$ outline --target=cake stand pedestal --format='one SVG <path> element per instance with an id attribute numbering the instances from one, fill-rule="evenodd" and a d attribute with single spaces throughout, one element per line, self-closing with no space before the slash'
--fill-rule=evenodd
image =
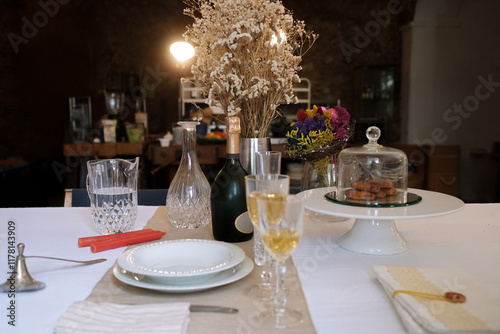
<path id="1" fill-rule="evenodd" d="M 339 245 L 343 248 L 359 253 L 377 255 L 390 255 L 405 252 L 408 248 L 407 242 L 397 229 L 395 220 L 428 218 L 452 213 L 464 208 L 464 202 L 453 196 L 435 192 L 417 189 L 408 189 L 408 191 L 422 197 L 421 201 L 415 204 L 397 207 L 365 207 L 334 203 L 326 199 L 324 195 L 335 190 L 334 186 L 307 190 L 297 195 L 305 199 L 305 208 L 311 211 L 329 215 L 351 218 L 355 218 L 354 224 L 350 230 L 340 238 Z"/>

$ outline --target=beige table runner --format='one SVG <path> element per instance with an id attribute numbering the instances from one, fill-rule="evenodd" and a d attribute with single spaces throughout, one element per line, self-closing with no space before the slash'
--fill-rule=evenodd
<path id="1" fill-rule="evenodd" d="M 234 283 L 199 292 L 174 294 L 133 287 L 119 281 L 114 277 L 111 267 L 96 285 L 87 299 L 94 302 L 105 302 L 125 304 L 136 304 L 186 302 L 197 304 L 225 306 L 239 308 L 239 314 L 197 313 L 191 313 L 187 333 L 216 333 L 220 334 L 227 333 L 283 333 L 283 331 L 266 327 L 253 320 L 253 316 L 263 310 L 272 307 L 272 303 L 265 303 L 248 298 L 242 293 L 245 288 L 260 281 L 259 272 L 259 267 L 255 267 L 253 271 L 246 277 Z M 286 330 L 286 333 L 316 333 L 294 264 L 290 259 L 287 264 L 286 285 L 288 289 L 288 305 L 302 313 L 304 317 L 303 323 L 296 327 Z M 167 215 L 166 208 L 162 205 L 144 227 L 167 232 L 162 240 L 187 239 L 213 239 L 211 225 L 204 228 L 192 230 L 183 230 L 174 228 L 170 223 Z M 252 247 L 253 240 L 236 244 L 244 250 L 247 256 L 253 259 Z"/>

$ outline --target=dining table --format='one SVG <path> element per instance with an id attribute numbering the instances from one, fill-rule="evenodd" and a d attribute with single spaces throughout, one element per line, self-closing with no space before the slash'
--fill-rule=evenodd
<path id="1" fill-rule="evenodd" d="M 105 258 L 104 262 L 88 265 L 37 258 L 26 258 L 27 269 L 34 279 L 45 283 L 45 288 L 40 290 L 0 294 L 0 333 L 53 333 L 57 322 L 73 303 L 88 299 L 97 300 L 105 295 L 106 299 L 117 302 L 139 300 L 144 293 L 144 302 L 195 301 L 240 309 L 238 314 L 209 314 L 191 313 L 186 333 L 386 333 L 407 333 L 406 328 L 393 302 L 376 277 L 375 266 L 403 266 L 421 268 L 458 268 L 489 292 L 492 297 L 500 300 L 500 203 L 466 203 L 463 208 L 452 213 L 425 218 L 396 220 L 397 228 L 408 244 L 408 249 L 402 253 L 387 255 L 366 254 L 342 248 L 338 240 L 351 229 L 355 218 L 328 219 L 318 220 L 306 215 L 303 234 L 291 258 L 287 263 L 286 287 L 295 293 L 288 301 L 288 306 L 300 308 L 306 319 L 304 327 L 277 331 L 250 320 L 253 313 L 267 306 L 245 296 L 240 292 L 259 277 L 260 267 L 254 266 L 251 274 L 235 282 L 203 291 L 174 293 L 130 287 L 113 277 L 112 268 L 126 248 L 118 248 L 92 254 L 88 247 L 78 248 L 78 238 L 97 235 L 90 213 L 90 208 L 74 207 L 52 207 L 0 208 L 0 280 L 8 279 L 12 271 L 12 255 L 18 254 L 16 247 L 20 242 L 25 245 L 24 256 L 34 255 L 82 260 Z M 202 232 L 210 236 L 210 226 L 196 230 L 173 231 L 169 224 L 164 206 L 139 206 L 134 230 L 140 230 L 153 221 L 160 228 L 165 227 L 167 240 L 177 238 L 198 238 Z M 249 257 L 253 241 L 234 244 L 245 248 Z"/>

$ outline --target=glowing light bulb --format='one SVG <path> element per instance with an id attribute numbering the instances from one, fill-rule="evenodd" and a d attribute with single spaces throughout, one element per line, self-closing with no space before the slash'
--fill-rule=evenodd
<path id="1" fill-rule="evenodd" d="M 170 47 L 170 51 L 171 53 L 177 61 L 182 63 L 188 60 L 194 56 L 195 52 L 193 46 L 186 42 L 174 42 Z"/>
<path id="2" fill-rule="evenodd" d="M 281 40 L 278 40 L 278 36 L 275 34 L 272 35 L 270 43 L 272 45 L 277 45 L 281 44 L 286 41 L 286 35 L 281 29 L 279 32 L 279 39 Z"/>

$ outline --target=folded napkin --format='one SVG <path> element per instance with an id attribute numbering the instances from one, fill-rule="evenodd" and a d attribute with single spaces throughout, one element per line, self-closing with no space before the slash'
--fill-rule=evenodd
<path id="1" fill-rule="evenodd" d="M 142 333 L 146 334 L 157 333 L 167 334 L 174 333 L 186 333 L 187 327 L 189 320 L 189 303 L 148 304 L 142 305 L 130 305 L 106 303 L 96 303 L 89 301 L 78 301 L 71 305 L 56 324 L 54 334 L 65 334 L 76 333 L 80 334 L 89 333 L 132 333 L 137 334 Z"/>
<path id="2" fill-rule="evenodd" d="M 395 290 L 407 290 L 442 295 L 446 292 L 452 291 L 464 294 L 467 298 L 465 303 L 457 304 L 439 300 L 431 300 L 402 293 L 398 293 L 392 298 L 396 309 L 404 325 L 409 333 L 489 333 L 493 332 L 500 333 L 500 300 L 468 277 L 461 270 L 445 268 L 419 268 L 400 266 L 375 266 L 374 269 L 378 280 L 390 298 Z"/>

